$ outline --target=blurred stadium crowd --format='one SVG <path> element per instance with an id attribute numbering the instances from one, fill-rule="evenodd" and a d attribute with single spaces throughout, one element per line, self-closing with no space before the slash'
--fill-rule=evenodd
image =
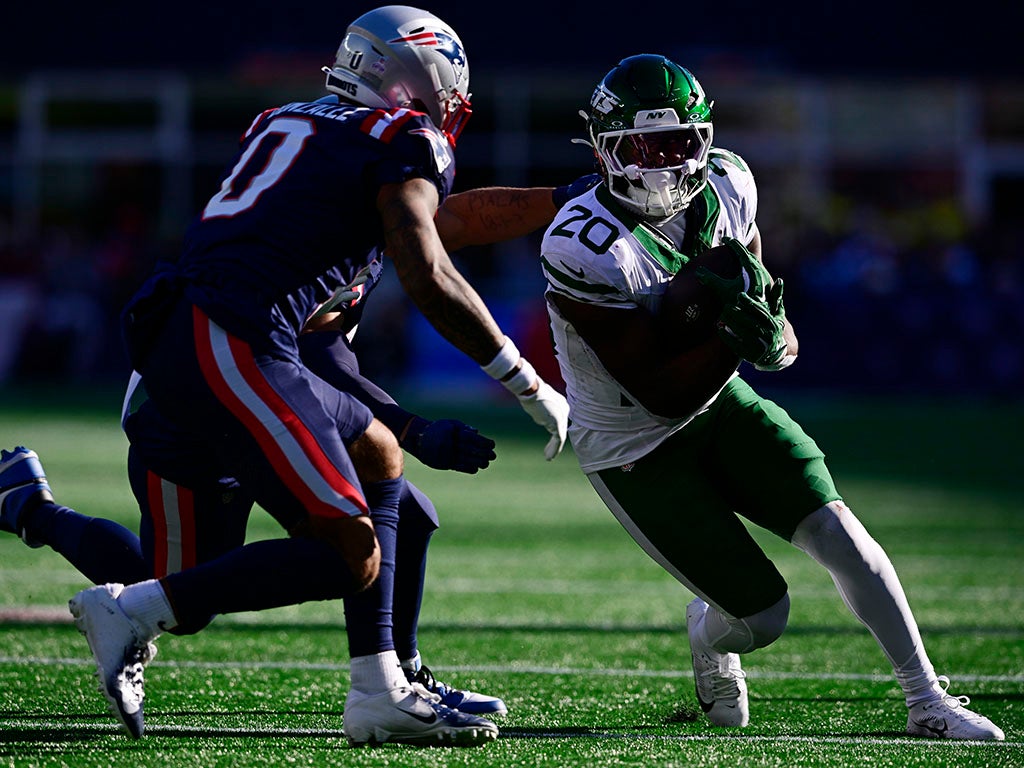
<path id="1" fill-rule="evenodd" d="M 739 83 L 737 72 L 702 65 L 694 70 L 716 95 L 716 144 L 738 151 L 752 164 L 761 192 L 760 221 L 769 268 L 786 279 L 786 305 L 801 337 L 801 360 L 771 383 L 810 390 L 1015 397 L 1024 392 L 1024 273 L 1024 87 L 1014 81 L 955 93 L 933 83 L 885 93 L 889 121 L 873 120 L 878 89 L 865 85 L 862 104 L 845 92 L 829 102 L 829 83 L 793 92 Z M 194 82 L 186 100 L 173 85 L 168 104 L 187 103 L 179 120 L 159 102 L 114 104 L 106 93 L 90 102 L 76 86 L 77 103 L 38 103 L 35 123 L 18 114 L 32 105 L 21 82 L 10 85 L 11 119 L 0 129 L 0 385 L 58 382 L 120 384 L 127 373 L 116 322 L 120 308 L 159 257 L 173 257 L 189 215 L 211 192 L 240 130 L 265 106 L 320 95 L 308 79 L 320 58 L 282 60 L 264 56 L 235 71 L 233 83 Z M 460 184 L 559 184 L 591 170 L 585 148 L 565 149 L 582 131 L 575 111 L 593 86 L 590 73 L 567 74 L 547 91 L 483 71 L 473 121 L 460 143 Z M 357 339 L 367 371 L 397 392 L 416 390 L 439 396 L 487 391 L 476 369 L 441 340 L 404 298 L 392 274 L 371 302 Z M 456 255 L 457 262 L 548 380 L 559 381 L 548 345 L 538 253 L 540 234 L 520 242 Z M 158 152 L 138 148 L 147 131 L 162 145 Z M 845 114 L 821 116 L 829 103 L 841 104 Z M 35 186 L 33 200 L 19 192 L 26 178 Z M 42 132 L 58 150 L 40 154 Z M 962 122 L 965 100 L 976 121 Z M 32 163 L 25 163 L 26 147 L 36 152 Z"/>
<path id="2" fill-rule="evenodd" d="M 787 308 L 801 335 L 801 363 L 785 372 L 786 386 L 854 392 L 949 393 L 1012 396 L 1024 391 L 1024 261 L 1021 257 L 1022 228 L 1019 222 L 973 230 L 963 228 L 952 203 L 933 207 L 932 218 L 913 227 L 862 202 L 841 226 L 819 226 L 785 238 L 785 251 L 773 245 L 771 228 L 763 234 L 776 271 L 786 279 Z M 158 235 L 151 218 L 135 204 L 126 201 L 109 209 L 101 227 L 57 226 L 47 228 L 36 240 L 16 245 L 8 236 L 0 249 L 0 383 L 122 381 L 126 372 L 117 326 L 119 308 L 144 277 L 157 257 L 173 255 L 174 239 Z M 374 374 L 396 387 L 469 388 L 478 375 L 419 318 L 391 275 L 373 300 L 357 339 Z M 540 298 L 543 283 L 534 262 L 539 236 L 502 251 L 457 256 L 458 263 L 528 350 L 529 358 L 550 363 L 544 375 L 558 381 L 547 347 L 546 320 Z"/>

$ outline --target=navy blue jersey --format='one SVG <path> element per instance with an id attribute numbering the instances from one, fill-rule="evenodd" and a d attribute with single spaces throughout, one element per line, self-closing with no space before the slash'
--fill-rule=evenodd
<path id="1" fill-rule="evenodd" d="M 384 241 L 375 202 L 380 186 L 420 176 L 434 183 L 442 200 L 449 194 L 456 169 L 451 145 L 426 115 L 405 109 L 379 110 L 342 104 L 331 95 L 315 102 L 293 103 L 261 113 L 248 129 L 219 189 L 190 227 L 176 271 L 184 281 L 186 296 L 215 322 L 241 339 L 298 334 L 307 319 L 336 292 L 373 264 Z M 372 288 L 379 274 L 379 263 L 362 291 Z"/>

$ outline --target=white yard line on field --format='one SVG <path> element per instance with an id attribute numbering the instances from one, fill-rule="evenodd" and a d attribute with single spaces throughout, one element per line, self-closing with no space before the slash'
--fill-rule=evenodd
<path id="1" fill-rule="evenodd" d="M 520 730 L 513 728 L 503 728 L 498 739 L 549 740 L 616 740 L 662 742 L 712 742 L 807 743 L 846 746 L 854 745 L 865 746 L 891 745 L 912 746 L 924 749 L 950 749 L 964 742 L 894 735 L 862 736 L 778 735 L 731 733 L 693 734 L 642 734 L 626 732 L 578 732 Z M 146 736 L 225 737 L 313 737 L 342 739 L 346 738 L 342 730 L 329 728 L 223 727 L 152 725 L 147 724 Z M 18 729 L 23 740 L 30 730 L 44 735 L 55 730 L 68 730 L 68 720 L 49 722 L 36 720 L 30 729 Z M 1024 742 L 1016 741 L 997 742 L 970 742 L 971 748 L 1004 749 L 1018 749 L 1024 746 Z M 119 733 L 123 729 L 114 723 L 102 724 L 90 722 L 86 727 L 89 731 Z"/>
<path id="2" fill-rule="evenodd" d="M 513 663 L 506 665 L 447 665 L 433 667 L 433 671 L 447 673 L 520 674 L 547 675 L 614 676 L 652 678 L 692 678 L 692 670 L 673 670 L 614 668 L 551 667 Z M 348 671 L 349 665 L 345 663 L 276 661 L 152 661 L 149 667 L 216 669 L 264 669 L 314 671 Z M 745 666 L 746 677 L 768 680 L 836 680 L 882 682 L 893 679 L 891 675 L 866 673 L 816 672 L 780 672 Z M 87 657 L 67 658 L 0 656 L 0 665 L 29 666 L 93 665 L 93 660 Z M 956 674 L 957 682 L 1024 683 L 1024 674 L 1001 675 Z"/>

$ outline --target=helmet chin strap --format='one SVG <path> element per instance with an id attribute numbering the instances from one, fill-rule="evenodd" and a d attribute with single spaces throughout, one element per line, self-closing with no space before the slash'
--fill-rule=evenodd
<path id="1" fill-rule="evenodd" d="M 667 214 L 672 210 L 672 204 L 670 190 L 674 185 L 675 179 L 673 173 L 668 171 L 662 171 L 660 172 L 648 173 L 644 175 L 644 185 L 660 198 L 660 203 L 662 211 Z"/>
<path id="2" fill-rule="evenodd" d="M 644 187 L 652 194 L 657 196 L 662 210 L 667 216 L 672 210 L 672 199 L 671 190 L 681 183 L 683 179 L 696 173 L 698 168 L 697 160 L 689 159 L 682 163 L 680 170 L 680 177 L 677 181 L 674 172 L 666 170 L 662 171 L 647 170 L 643 172 L 638 164 L 631 164 L 623 167 L 623 175 L 630 181 L 641 181 Z"/>
<path id="3" fill-rule="evenodd" d="M 656 171 L 650 170 L 642 171 L 637 164 L 631 164 L 623 167 L 623 175 L 630 181 L 634 182 L 639 180 L 649 193 L 658 197 L 662 212 L 667 214 L 671 209 L 671 197 L 670 190 L 674 185 L 675 177 L 672 171 Z M 645 206 L 650 210 L 650 203 Z"/>

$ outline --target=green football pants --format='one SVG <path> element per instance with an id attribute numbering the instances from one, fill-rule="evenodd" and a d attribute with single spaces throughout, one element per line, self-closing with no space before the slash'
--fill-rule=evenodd
<path id="1" fill-rule="evenodd" d="M 782 408 L 758 394 L 738 376 L 728 384 L 711 408 L 636 463 L 592 473 L 588 477 L 611 511 L 642 548 L 683 584 L 736 618 L 744 618 L 774 605 L 788 591 L 785 580 L 749 532 L 741 517 L 789 541 L 800 522 L 809 514 L 840 497 L 818 446 Z"/>

